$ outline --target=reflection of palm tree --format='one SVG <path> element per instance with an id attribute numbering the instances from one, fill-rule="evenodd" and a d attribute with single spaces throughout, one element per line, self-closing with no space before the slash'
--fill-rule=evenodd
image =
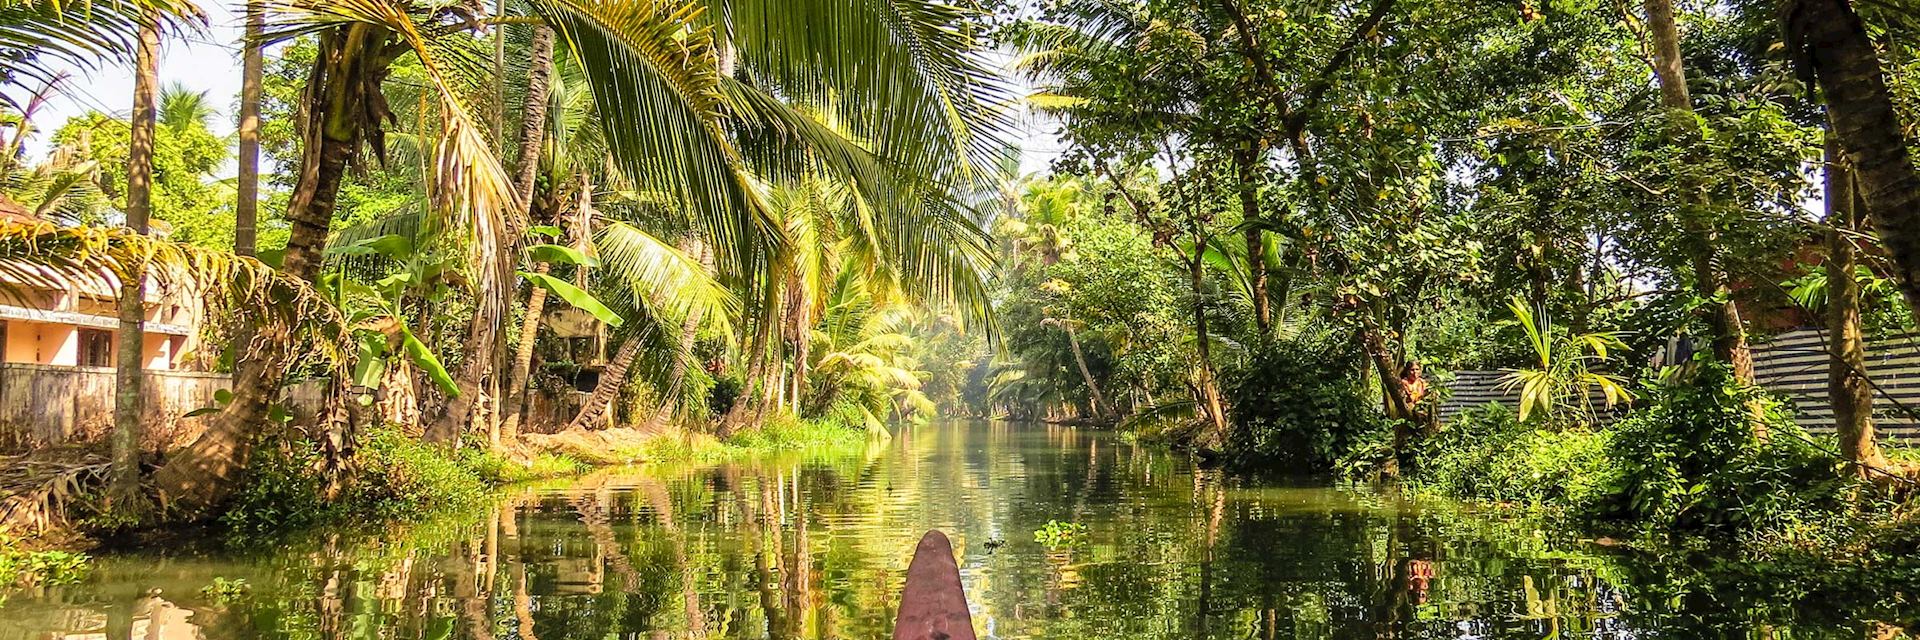
<path id="1" fill-rule="evenodd" d="M 673 545 L 675 560 L 680 569 L 684 612 L 690 635 L 697 638 L 706 636 L 705 617 L 699 594 L 698 571 L 689 560 L 686 549 L 693 542 L 678 525 L 671 496 L 664 485 L 658 480 L 650 477 L 641 481 L 640 488 L 660 522 L 669 534 L 679 538 Z"/>

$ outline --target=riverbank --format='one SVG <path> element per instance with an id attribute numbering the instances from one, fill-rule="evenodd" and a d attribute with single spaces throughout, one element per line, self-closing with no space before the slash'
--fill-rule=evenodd
<path id="1" fill-rule="evenodd" d="M 1888 449 L 1888 463 L 1863 474 L 1839 461 L 1831 445 L 1796 428 L 1780 405 L 1763 403 L 1766 437 L 1758 437 L 1745 420 L 1752 394 L 1676 393 L 1607 428 L 1521 423 L 1512 411 L 1496 406 L 1469 411 L 1419 445 L 1401 485 L 1408 493 L 1471 501 L 1531 514 L 1551 526 L 1602 539 L 1647 558 L 1640 570 L 1657 575 L 1659 583 L 1677 585 L 1674 598 L 1736 597 L 1762 605 L 1750 614 L 1759 620 L 1799 611 L 1868 623 L 1877 638 L 1885 630 L 1920 628 L 1920 523 L 1908 450 Z"/>
<path id="2" fill-rule="evenodd" d="M 833 422 L 774 415 L 757 428 L 740 430 L 726 438 L 678 429 L 644 430 L 624 428 L 525 435 L 521 441 L 495 449 L 471 442 L 453 451 L 406 436 L 389 427 L 363 432 L 353 472 L 331 498 L 317 473 L 318 458 L 306 444 L 269 439 L 259 444 L 244 482 L 228 501 L 205 525 L 204 532 L 236 545 L 257 545 L 319 527 L 366 527 L 420 521 L 477 508 L 503 488 L 531 482 L 583 476 L 603 468 L 633 465 L 713 462 L 794 451 L 858 449 L 868 443 L 870 433 Z M 133 547 L 166 535 L 152 525 L 109 518 L 91 508 L 97 496 L 75 495 L 48 501 L 38 527 L 25 536 L 0 535 L 0 596 L 12 589 L 70 583 L 86 575 L 89 551 L 112 539 Z"/>
<path id="3" fill-rule="evenodd" d="M 976 623 L 1000 637 L 1206 639 L 1257 637 L 1490 637 L 1745 637 L 1764 624 L 1778 637 L 1860 639 L 1864 620 L 1841 618 L 1843 607 L 1795 612 L 1730 587 L 1724 592 L 1646 553 L 1594 541 L 1519 511 L 1408 495 L 1381 488 L 1227 474 L 1161 448 L 1126 443 L 1110 432 L 1027 424 L 936 424 L 902 431 L 885 445 L 818 457 L 801 454 L 607 468 L 581 477 L 517 485 L 493 492 L 489 504 L 413 522 L 363 529 L 328 529 L 274 544 L 235 548 L 189 542 L 100 551 L 82 582 L 19 593 L 0 609 L 0 638 L 77 634 L 156 589 L 210 640 L 293 640 L 351 628 L 393 629 L 399 636 L 476 637 L 476 632 L 565 640 L 656 634 L 674 637 L 887 637 L 914 542 L 928 529 L 940 529 L 952 539 Z M 1035 536 L 1056 522 L 1074 526 L 1070 541 Z"/>

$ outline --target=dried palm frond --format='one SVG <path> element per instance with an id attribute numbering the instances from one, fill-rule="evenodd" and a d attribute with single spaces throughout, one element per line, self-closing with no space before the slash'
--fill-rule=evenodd
<path id="1" fill-rule="evenodd" d="M 0 474 L 0 534 L 15 535 L 39 535 L 64 526 L 73 512 L 90 496 L 97 495 L 107 482 L 112 463 L 96 457 L 74 462 L 35 461 L 23 456 L 7 459 L 0 466 L 6 470 Z"/>

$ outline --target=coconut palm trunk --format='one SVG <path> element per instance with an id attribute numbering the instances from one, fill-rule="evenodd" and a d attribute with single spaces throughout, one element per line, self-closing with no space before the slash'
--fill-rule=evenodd
<path id="1" fill-rule="evenodd" d="M 1729 290 L 1717 256 L 1718 237 L 1709 224 L 1700 219 L 1705 204 L 1702 184 L 1682 184 L 1678 190 L 1682 208 L 1681 217 L 1694 270 L 1696 292 L 1706 303 L 1707 321 L 1716 358 L 1731 365 L 1737 381 L 1750 384 L 1753 380 L 1754 367 L 1738 305 L 1728 298 Z M 1644 0 L 1647 30 L 1653 55 L 1654 72 L 1661 92 L 1661 104 L 1668 112 L 1668 137 L 1675 144 L 1691 144 L 1702 136 L 1691 101 L 1679 47 L 1679 38 L 1671 0 Z M 1755 420 L 1754 428 L 1764 436 L 1764 425 Z"/>
<path id="2" fill-rule="evenodd" d="M 535 26 L 533 36 L 526 94 L 522 110 L 522 125 L 519 135 L 519 161 L 514 186 L 528 207 L 525 217 L 528 223 L 533 222 L 534 196 L 545 132 L 553 68 L 554 32 L 547 26 Z M 517 439 L 524 416 L 532 354 L 544 311 L 546 292 L 544 287 L 530 287 L 527 306 L 511 363 L 507 383 L 507 394 L 500 438 L 509 441 Z M 582 188 L 582 207 L 591 197 L 591 185 Z M 550 268 L 545 262 L 534 265 L 536 271 L 543 273 Z"/>
<path id="3" fill-rule="evenodd" d="M 301 130 L 302 158 L 286 216 L 291 230 L 280 268 L 289 275 L 311 281 L 317 278 L 341 184 L 356 152 L 387 111 L 380 87 L 397 52 L 391 45 L 392 34 L 381 26 L 355 24 L 330 29 L 321 35 L 319 51 L 304 88 Z M 192 444 L 172 454 L 153 479 L 169 507 L 190 515 L 218 502 L 230 491 L 249 460 L 256 428 L 267 423 L 267 414 L 285 378 L 285 369 L 294 348 L 285 328 L 255 325 L 250 343 L 238 346 L 231 402 Z"/>
<path id="4" fill-rule="evenodd" d="M 1246 266 L 1249 278 L 1249 292 L 1259 333 L 1264 338 L 1268 336 L 1272 322 L 1272 313 L 1268 290 L 1269 286 L 1266 265 L 1266 249 L 1262 230 L 1253 224 L 1261 219 L 1257 181 L 1259 154 L 1257 145 L 1251 145 L 1236 156 L 1239 183 L 1237 191 L 1242 213 L 1243 235 L 1246 248 Z"/>
<path id="5" fill-rule="evenodd" d="M 602 371 L 593 391 L 569 425 L 568 429 L 585 429 L 600 425 L 625 383 L 629 370 L 641 351 L 644 340 L 636 336 L 628 336 L 622 342 L 614 357 Z"/>
<path id="6" fill-rule="evenodd" d="M 115 509 L 129 509 L 139 493 L 143 403 L 142 399 L 145 304 L 145 264 L 135 263 L 127 265 L 118 294 L 118 323 L 115 350 L 116 361 L 111 500 Z M 137 233 L 148 234 L 152 185 L 159 45 L 158 16 L 148 16 L 139 33 L 135 69 L 134 103 L 131 112 L 125 218 L 125 225 Z"/>
<path id="7" fill-rule="evenodd" d="M 1920 171 L 1915 168 L 1913 154 L 1916 142 L 1900 117 L 1874 42 L 1849 0 L 1794 0 L 1784 13 L 1787 28 L 1804 70 L 1811 71 L 1825 100 L 1833 131 L 1850 159 L 1865 211 L 1895 267 L 1896 280 L 1909 304 L 1920 310 Z"/>
<path id="8" fill-rule="evenodd" d="M 1096 418 L 1106 419 L 1113 415 L 1107 402 L 1087 362 L 1082 345 L 1078 339 L 1073 320 L 1069 316 L 1060 323 L 1066 334 L 1079 372 L 1088 389 Z"/>
<path id="9" fill-rule="evenodd" d="M 683 319 L 677 339 L 678 355 L 671 365 L 666 385 L 653 414 L 645 424 L 648 429 L 657 429 L 663 426 L 677 410 L 688 373 L 699 328 L 704 319 L 702 309 L 697 307 Z M 705 244 L 696 237 L 691 235 L 681 241 L 678 248 L 685 254 L 698 257 L 704 265 L 711 259 Z"/>
<path id="10" fill-rule="evenodd" d="M 246 2 L 242 67 L 242 84 L 236 133 L 238 140 L 237 177 L 235 219 L 235 253 L 244 256 L 256 255 L 257 247 L 260 142 L 260 106 L 262 98 L 263 53 L 260 41 L 264 28 L 263 9 L 255 2 Z"/>
<path id="11" fill-rule="evenodd" d="M 1225 411 L 1211 357 L 1210 330 L 1205 308 L 1205 273 L 1203 267 L 1202 246 L 1196 243 L 1191 256 L 1183 257 L 1187 263 L 1193 298 L 1192 307 L 1197 355 L 1195 387 L 1198 395 L 1195 399 L 1205 414 L 1205 429 L 1196 445 L 1204 450 L 1217 451 L 1226 445 L 1228 433 Z"/>
<path id="12" fill-rule="evenodd" d="M 1851 236 L 1858 234 L 1858 205 L 1860 200 L 1855 179 L 1845 163 L 1837 138 L 1830 135 L 1827 142 L 1826 192 L 1828 257 L 1826 261 L 1828 354 L 1828 394 L 1835 416 L 1835 425 L 1842 456 L 1863 479 L 1886 463 L 1877 445 L 1871 414 L 1873 393 L 1866 371 L 1859 284 L 1853 277 L 1858 258 Z"/>

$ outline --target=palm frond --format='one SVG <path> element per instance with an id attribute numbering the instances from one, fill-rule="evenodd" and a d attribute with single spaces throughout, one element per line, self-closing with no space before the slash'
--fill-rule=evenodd
<path id="1" fill-rule="evenodd" d="M 595 248 L 602 263 L 600 271 L 625 291 L 634 305 L 647 309 L 655 316 L 668 319 L 686 318 L 696 313 L 706 321 L 722 326 L 738 313 L 739 301 L 729 290 L 711 276 L 698 258 L 686 255 L 670 244 L 630 224 L 615 221 L 602 226 L 595 238 Z"/>
<path id="2" fill-rule="evenodd" d="M 60 227 L 45 223 L 25 224 L 0 222 L 0 299 L 27 305 L 37 290 L 116 290 L 122 277 L 140 271 L 162 290 L 201 292 L 205 303 L 257 318 L 266 323 L 286 327 L 307 358 L 317 359 L 323 366 L 338 367 L 348 363 L 347 326 L 337 309 L 303 280 L 286 275 L 253 258 L 199 248 L 135 233 L 122 227 L 106 228 L 84 226 Z"/>
<path id="3" fill-rule="evenodd" d="M 742 161 L 720 125 L 719 63 L 710 29 L 700 25 L 702 8 L 695 2 L 669 0 L 536 0 L 532 6 L 554 27 L 589 78 L 611 152 L 625 174 L 641 190 L 659 192 L 675 199 L 713 242 L 716 262 L 729 281 L 744 284 L 754 279 L 753 266 L 763 259 L 769 248 L 780 244 L 779 234 L 753 184 L 742 169 Z"/>
<path id="4" fill-rule="evenodd" d="M 711 22 L 723 26 L 738 57 L 743 75 L 777 89 L 780 94 L 835 113 L 859 137 L 869 141 L 881 156 L 901 160 L 916 173 L 954 184 L 989 180 L 1007 146 L 1001 140 L 1013 129 L 1008 107 L 1017 99 L 985 57 L 976 10 L 933 0 L 705 0 Z"/>
<path id="5" fill-rule="evenodd" d="M 53 82 L 63 73 L 62 66 L 90 70 L 131 61 L 141 26 L 151 19 L 166 29 L 198 29 L 204 25 L 205 17 L 198 7 L 186 0 L 13 0 L 0 3 L 0 83 L 19 85 L 30 82 Z"/>

